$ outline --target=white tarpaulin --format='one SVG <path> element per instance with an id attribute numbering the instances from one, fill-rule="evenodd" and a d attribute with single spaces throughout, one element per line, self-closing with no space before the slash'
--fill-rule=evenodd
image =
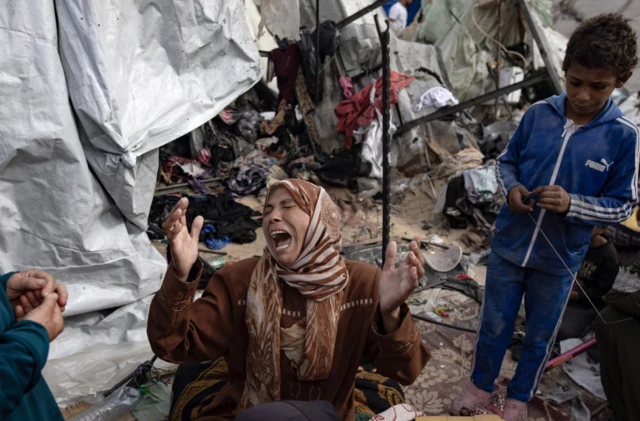
<path id="1" fill-rule="evenodd" d="M 5 100 L 0 106 L 0 197 L 3 216 L 0 221 L 0 269 L 7 271 L 34 267 L 48 270 L 70 289 L 69 315 L 128 304 L 158 290 L 166 263 L 150 244 L 144 231 L 156 176 L 157 148 L 205 123 L 260 79 L 259 54 L 248 29 L 242 0 L 224 2 L 155 0 L 95 2 L 87 0 L 58 0 L 54 3 L 32 8 L 29 2 L 10 2 L 0 6 L 0 89 Z M 78 117 L 75 121 L 69 98 Z"/>
<path id="2" fill-rule="evenodd" d="M 145 229 L 153 189 L 149 182 L 139 186 L 138 180 L 154 179 L 157 168 L 156 156 L 140 164 L 139 159 L 147 153 L 193 130 L 212 118 L 237 97 L 252 87 L 260 78 L 259 54 L 254 39 L 248 29 L 244 4 L 242 0 L 221 1 L 189 0 L 177 2 L 171 0 L 117 0 L 106 2 L 86 0 L 55 0 L 60 30 L 60 50 L 70 96 L 87 140 L 86 150 L 89 163 L 126 218 Z"/>
<path id="3" fill-rule="evenodd" d="M 70 298 L 65 315 L 87 318 L 93 322 L 74 328 L 70 318 L 68 328 L 52 345 L 50 354 L 59 365 L 48 365 L 48 374 L 55 376 L 77 358 L 92 361 L 86 347 L 99 350 L 122 342 L 137 341 L 144 352 L 148 346 L 144 332 L 149 296 L 159 288 L 167 264 L 150 243 L 145 232 L 157 171 L 157 148 L 185 134 L 209 120 L 258 81 L 261 75 L 258 51 L 248 28 L 242 1 L 170 0 L 121 1 L 57 0 L 53 2 L 1 2 L 0 7 L 0 94 L 3 99 L 0 108 L 0 272 L 38 268 L 48 271 L 67 286 Z M 92 364 L 74 364 L 73 381 L 91 378 L 81 368 L 91 369 Z M 108 318 L 82 314 L 129 304 Z M 134 336 L 128 323 L 116 323 L 112 320 L 137 320 Z M 77 397 L 85 387 L 79 383 L 72 388 Z M 124 363 L 113 349 L 113 360 Z"/>
<path id="4" fill-rule="evenodd" d="M 67 285 L 71 296 L 67 314 L 79 313 L 126 304 L 154 292 L 158 287 L 166 265 L 160 255 L 151 247 L 144 231 L 125 223 L 120 212 L 91 172 L 85 157 L 71 107 L 58 48 L 54 3 L 40 2 L 37 7 L 28 2 L 8 2 L 0 6 L 0 94 L 5 100 L 0 105 L 0 230 L 0 268 L 2 272 L 35 268 L 47 270 Z"/>

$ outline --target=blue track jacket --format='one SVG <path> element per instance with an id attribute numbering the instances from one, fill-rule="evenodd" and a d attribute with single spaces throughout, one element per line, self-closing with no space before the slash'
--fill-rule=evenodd
<path id="1" fill-rule="evenodd" d="M 639 128 L 625 117 L 611 99 L 595 119 L 583 126 L 577 126 L 565 117 L 566 93 L 535 104 L 528 109 L 508 146 L 498 159 L 497 174 L 505 197 L 513 187 L 522 184 L 529 190 L 546 185 L 560 185 L 571 195 L 571 204 L 567 215 L 560 215 L 538 208 L 529 214 L 516 214 L 505 204 L 498 215 L 492 249 L 501 257 L 515 264 L 555 274 L 567 274 L 568 269 L 575 273 L 579 268 L 588 248 L 593 227 L 618 223 L 629 218 L 638 202 L 637 188 L 639 149 Z"/>

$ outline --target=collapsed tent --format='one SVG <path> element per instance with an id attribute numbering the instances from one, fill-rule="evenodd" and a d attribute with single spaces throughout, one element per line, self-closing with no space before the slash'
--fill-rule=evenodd
<path id="1" fill-rule="evenodd" d="M 257 82 L 261 75 L 257 46 L 247 27 L 244 4 L 240 1 L 216 2 L 193 0 L 176 3 L 171 0 L 103 3 L 84 0 L 59 0 L 34 7 L 24 2 L 10 2 L 0 6 L 0 92 L 9 100 L 0 105 L 0 170 L 0 205 L 3 215 L 0 225 L 0 269 L 4 272 L 34 268 L 45 269 L 68 287 L 70 299 L 66 314 L 68 328 L 52 346 L 46 377 L 56 373 L 56 359 L 69 356 L 98 344 L 113 345 L 125 340 L 146 341 L 144 330 L 148 297 L 159 288 L 167 264 L 151 244 L 145 232 L 158 166 L 157 148 L 205 123 Z M 122 309 L 106 318 L 93 311 L 131 304 L 132 311 Z M 56 376 L 59 392 L 72 389 L 66 378 Z M 127 323 L 110 323 L 110 319 L 123 315 Z M 80 397 L 89 390 L 74 390 Z"/>

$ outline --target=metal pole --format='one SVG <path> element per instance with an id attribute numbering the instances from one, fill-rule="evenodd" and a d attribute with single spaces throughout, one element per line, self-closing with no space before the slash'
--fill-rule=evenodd
<path id="1" fill-rule="evenodd" d="M 549 55 L 550 48 L 544 35 L 540 33 L 539 29 L 533 19 L 531 10 L 528 4 L 528 0 L 519 0 L 519 5 L 524 15 L 532 35 L 540 51 L 541 55 L 554 86 L 555 90 L 558 95 L 564 91 L 563 83 L 558 75 Z"/>
<path id="2" fill-rule="evenodd" d="M 438 120 L 455 113 L 460 112 L 475 105 L 483 104 L 496 98 L 510 93 L 514 91 L 528 87 L 548 80 L 550 76 L 546 75 L 540 75 L 524 81 L 516 83 L 467 101 L 454 106 L 446 107 L 442 108 L 435 112 L 408 122 L 398 128 L 394 136 L 399 136 L 414 128 L 431 121 Z"/>
<path id="3" fill-rule="evenodd" d="M 390 37 L 388 20 L 386 26 L 385 32 L 381 31 L 377 14 L 375 20 L 381 44 L 383 73 L 382 80 L 382 98 L 383 134 L 382 139 L 383 165 L 383 189 L 382 193 L 383 197 L 383 224 L 382 231 L 383 235 L 382 246 L 382 260 L 383 266 L 387 247 L 390 241 L 390 171 L 388 158 L 390 142 L 390 69 L 389 46 Z"/>
<path id="4" fill-rule="evenodd" d="M 440 322 L 433 319 L 418 315 L 412 313 L 412 317 L 419 320 L 429 323 L 449 328 L 470 333 L 477 334 L 477 330 L 460 326 L 453 325 L 451 324 Z"/>
<path id="5" fill-rule="evenodd" d="M 341 21 L 336 24 L 336 28 L 339 30 L 343 28 L 361 17 L 378 8 L 383 6 L 389 0 L 379 0 L 374 3 L 364 8 L 350 16 Z"/>
<path id="6" fill-rule="evenodd" d="M 320 71 L 321 67 L 320 58 L 320 13 L 319 4 L 320 0 L 316 0 L 316 90 L 315 103 L 317 107 L 320 101 L 319 99 L 320 83 Z"/>

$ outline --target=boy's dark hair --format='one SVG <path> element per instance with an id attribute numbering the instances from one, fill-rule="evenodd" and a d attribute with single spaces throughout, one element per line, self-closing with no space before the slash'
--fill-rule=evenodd
<path id="1" fill-rule="evenodd" d="M 566 72 L 574 61 L 587 68 L 606 68 L 611 69 L 618 80 L 624 82 L 628 79 L 631 73 L 638 63 L 636 33 L 628 24 L 629 20 L 618 14 L 600 14 L 581 23 L 573 33 L 568 43 L 565 57 L 563 63 L 563 70 Z"/>

